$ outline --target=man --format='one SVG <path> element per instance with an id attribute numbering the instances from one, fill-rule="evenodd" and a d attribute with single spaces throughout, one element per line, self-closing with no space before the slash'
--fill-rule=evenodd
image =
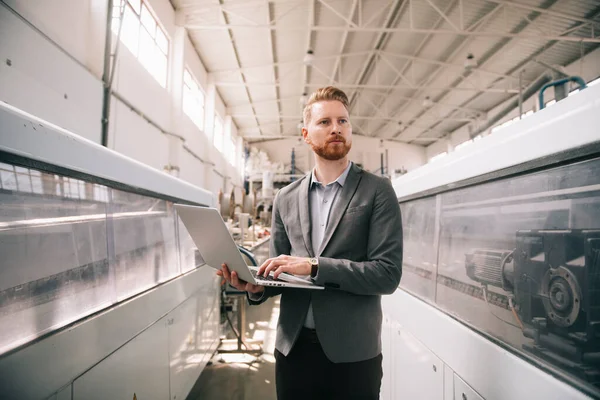
<path id="1" fill-rule="evenodd" d="M 315 153 L 315 167 L 312 173 L 280 190 L 274 200 L 270 248 L 271 257 L 260 266 L 259 273 L 265 275 L 273 272 L 275 277 L 284 272 L 306 277 L 327 290 L 314 290 L 262 287 L 239 280 L 235 272 L 230 273 L 225 264 L 218 273 L 237 289 L 247 291 L 250 303 L 259 304 L 272 296 L 282 294 L 276 342 L 276 386 L 278 399 L 378 399 L 382 376 L 381 333 L 382 318 L 381 295 L 395 292 L 401 277 L 402 251 L 402 230 L 400 208 L 389 180 L 364 171 L 349 161 L 347 156 L 352 144 L 352 130 L 348 113 L 348 99 L 344 92 L 334 87 L 318 89 L 311 97 L 304 110 L 303 138 Z"/>

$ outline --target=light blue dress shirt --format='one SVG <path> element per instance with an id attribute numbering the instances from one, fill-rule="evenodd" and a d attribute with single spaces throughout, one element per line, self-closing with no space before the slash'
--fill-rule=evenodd
<path id="1" fill-rule="evenodd" d="M 309 196 L 309 207 L 311 218 L 311 238 L 314 255 L 318 258 L 320 249 L 328 222 L 331 209 L 337 204 L 338 194 L 344 185 L 352 164 L 350 161 L 346 168 L 336 180 L 324 186 L 317 180 L 314 168 L 312 172 Z M 313 329 L 315 328 L 314 317 L 312 307 L 310 303 L 308 311 L 305 321 L 304 326 Z"/>

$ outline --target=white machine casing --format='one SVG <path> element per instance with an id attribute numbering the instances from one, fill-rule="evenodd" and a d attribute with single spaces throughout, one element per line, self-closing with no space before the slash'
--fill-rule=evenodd
<path id="1" fill-rule="evenodd" d="M 381 400 L 408 399 L 446 400 L 477 399 L 495 400 L 568 399 L 591 399 L 584 392 L 551 374 L 534 363 L 496 343 L 490 337 L 457 316 L 451 315 L 434 302 L 403 289 L 403 283 L 393 295 L 383 297 L 384 325 L 382 338 L 383 346 L 384 374 L 381 395 Z M 400 203 L 451 190 L 469 180 L 475 180 L 483 175 L 502 171 L 534 160 L 549 159 L 559 153 L 600 143 L 600 85 L 586 89 L 503 129 L 474 142 L 465 150 L 457 151 L 397 178 L 392 182 Z"/>
<path id="2" fill-rule="evenodd" d="M 70 399 L 149 398 L 184 399 L 189 392 L 219 344 L 220 330 L 220 285 L 213 269 L 204 264 L 187 271 L 183 271 L 143 291 L 126 298 L 112 302 L 56 329 L 0 355 L 0 399 Z M 0 101 L 0 151 L 7 154 L 98 179 L 110 187 L 110 182 L 143 192 L 146 198 L 152 198 L 152 193 L 192 204 L 215 207 L 215 197 L 209 192 L 108 149 Z M 0 282 L 5 272 L 0 267 Z M 38 307 L 34 312 L 43 313 Z"/>

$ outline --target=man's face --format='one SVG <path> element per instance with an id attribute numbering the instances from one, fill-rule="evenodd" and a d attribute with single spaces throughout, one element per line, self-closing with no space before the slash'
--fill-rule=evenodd
<path id="1" fill-rule="evenodd" d="M 335 101 L 322 101 L 312 104 L 311 114 L 311 118 L 306 127 L 302 128 L 302 132 L 305 142 L 309 144 L 317 155 L 326 160 L 339 160 L 345 157 L 351 149 L 352 141 L 352 128 L 349 119 L 348 112 L 342 103 L 334 100 Z"/>

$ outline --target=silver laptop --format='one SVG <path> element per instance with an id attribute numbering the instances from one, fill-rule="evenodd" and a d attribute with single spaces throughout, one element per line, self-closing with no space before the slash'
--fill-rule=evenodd
<path id="1" fill-rule="evenodd" d="M 206 264 L 219 270 L 223 263 L 227 265 L 230 271 L 236 271 L 240 279 L 256 285 L 310 289 L 324 289 L 324 287 L 316 285 L 305 278 L 284 273 L 280 274 L 278 279 L 271 277 L 257 276 L 258 267 L 248 266 L 228 230 L 219 212 L 213 208 L 175 204 L 177 212 L 197 247 Z"/>

